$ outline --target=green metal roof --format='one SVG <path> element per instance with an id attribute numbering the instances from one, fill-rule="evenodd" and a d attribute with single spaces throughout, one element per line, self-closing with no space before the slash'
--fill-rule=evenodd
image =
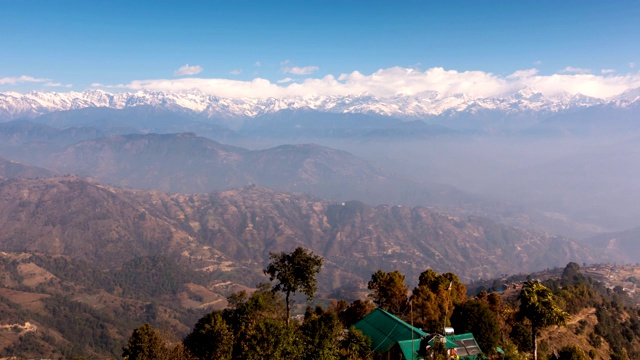
<path id="1" fill-rule="evenodd" d="M 419 350 L 422 339 L 418 338 L 419 339 L 399 341 L 398 344 L 405 359 L 410 360 L 420 360 L 425 358 L 418 355 Z"/>
<path id="2" fill-rule="evenodd" d="M 376 309 L 353 326 L 371 339 L 371 347 L 375 352 L 384 353 L 388 351 L 398 342 L 409 340 L 409 350 L 411 347 L 411 338 L 415 339 L 419 348 L 420 337 L 429 335 L 418 328 L 414 327 L 393 315 L 381 309 Z M 408 359 L 411 359 L 410 352 Z"/>
<path id="3" fill-rule="evenodd" d="M 378 353 L 386 353 L 397 343 L 406 360 L 424 359 L 418 353 L 422 338 L 430 335 L 419 328 L 414 327 L 395 316 L 381 309 L 376 309 L 353 326 L 371 339 L 371 348 Z M 463 334 L 445 336 L 445 347 L 448 349 L 454 349 L 461 360 L 481 359 L 485 358 L 472 333 L 467 333 Z M 429 345 L 433 345 L 434 339 L 442 339 L 444 336 L 438 335 L 429 341 Z"/>

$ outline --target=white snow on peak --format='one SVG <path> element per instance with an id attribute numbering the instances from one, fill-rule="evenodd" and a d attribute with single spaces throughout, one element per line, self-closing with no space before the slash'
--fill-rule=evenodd
<path id="1" fill-rule="evenodd" d="M 252 98 L 223 98 L 206 94 L 197 89 L 181 92 L 174 92 L 143 90 L 132 92 L 111 93 L 100 90 L 88 90 L 81 92 L 35 92 L 24 93 L 8 92 L 0 93 L 0 120 L 8 120 L 23 117 L 32 117 L 51 112 L 97 107 L 121 109 L 139 106 L 150 106 L 175 111 L 186 111 L 212 118 L 240 118 L 253 117 L 285 110 L 307 109 L 324 112 L 377 114 L 409 119 L 433 116 L 458 112 L 476 112 L 485 110 L 502 111 L 507 113 L 524 112 L 556 112 L 572 108 L 581 108 L 605 104 L 616 106 L 625 106 L 640 102 L 640 89 L 633 89 L 610 99 L 598 99 L 579 94 L 562 94 L 550 98 L 530 87 L 525 87 L 503 97 L 481 98 L 462 93 L 445 96 L 435 91 L 428 91 L 412 95 L 400 95 L 382 98 L 365 93 L 357 95 L 310 95 L 293 97 L 260 99 Z"/>

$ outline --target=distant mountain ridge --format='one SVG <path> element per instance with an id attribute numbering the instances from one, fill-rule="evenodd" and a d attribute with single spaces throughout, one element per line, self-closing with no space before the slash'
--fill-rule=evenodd
<path id="1" fill-rule="evenodd" d="M 379 269 L 392 270 L 397 269 L 414 279 L 427 268 L 457 273 L 462 279 L 469 280 L 562 265 L 570 261 L 595 262 L 608 260 L 583 246 L 559 236 L 508 227 L 477 217 L 462 218 L 435 212 L 422 207 L 382 206 L 373 207 L 356 201 L 342 203 L 324 200 L 305 195 L 284 193 L 257 187 L 249 187 L 208 194 L 167 194 L 154 191 L 135 191 L 94 184 L 78 178 L 21 179 L 0 182 L 0 250 L 65 255 L 88 261 L 105 268 L 112 268 L 137 256 L 166 256 L 197 270 L 214 272 L 223 279 L 250 286 L 263 278 L 261 270 L 268 259 L 269 252 L 288 250 L 302 245 L 326 258 L 326 268 L 320 275 L 324 291 L 362 282 Z"/>
<path id="2" fill-rule="evenodd" d="M 622 257 L 625 262 L 630 263 L 637 263 L 640 256 L 640 245 L 638 241 L 640 238 L 640 227 L 635 227 L 635 228 L 624 231 L 600 234 L 585 240 L 585 243 L 591 246 L 599 251 L 603 254 L 610 255 L 616 255 Z"/>
<path id="3" fill-rule="evenodd" d="M 38 147 L 30 151 L 31 144 L 0 150 L 11 155 L 14 159 L 44 167 L 59 174 L 73 174 L 94 179 L 102 183 L 139 189 L 151 189 L 175 193 L 203 193 L 252 185 L 258 185 L 282 191 L 306 193 L 338 200 L 359 200 L 375 204 L 386 203 L 412 205 L 431 204 L 444 201 L 469 202 L 476 198 L 452 187 L 438 184 L 412 182 L 394 176 L 380 167 L 348 152 L 312 144 L 283 145 L 262 150 L 251 150 L 227 145 L 190 133 L 172 134 L 140 134 L 118 135 L 81 141 L 70 146 L 45 146 L 38 142 Z"/>
<path id="4" fill-rule="evenodd" d="M 62 130 L 24 120 L 0 123 L 0 157 L 45 168 L 58 174 L 74 174 L 106 184 L 139 189 L 151 189 L 175 193 L 203 193 L 253 185 L 262 186 L 281 191 L 309 194 L 339 201 L 358 200 L 370 204 L 387 204 L 411 206 L 425 206 L 458 215 L 473 215 L 487 217 L 511 225 L 573 236 L 572 229 L 580 229 L 584 226 L 571 220 L 561 221 L 543 212 L 497 201 L 460 190 L 452 186 L 427 180 L 415 181 L 389 171 L 375 162 L 371 162 L 345 151 L 313 144 L 281 145 L 260 150 L 253 150 L 224 144 L 190 133 L 109 135 L 107 131 L 93 128 L 69 128 Z M 414 127 L 412 122 L 400 122 L 410 128 Z M 418 131 L 425 127 L 417 125 Z M 358 118 L 353 121 L 368 121 Z"/>
<path id="5" fill-rule="evenodd" d="M 34 166 L 20 163 L 0 158 L 0 178 L 5 178 L 9 179 L 16 178 L 26 178 L 47 177 L 51 177 L 54 173 L 48 170 Z"/>
<path id="6" fill-rule="evenodd" d="M 100 107 L 115 109 L 123 109 L 144 106 L 149 106 L 196 115 L 206 118 L 233 119 L 247 119 L 284 110 L 309 109 L 323 112 L 384 115 L 406 119 L 423 119 L 436 116 L 454 116 L 458 113 L 466 113 L 473 114 L 485 111 L 499 111 L 512 115 L 532 113 L 550 114 L 602 105 L 611 105 L 623 108 L 639 101 L 638 89 L 633 89 L 613 98 L 605 99 L 592 98 L 581 94 L 572 95 L 566 94 L 550 98 L 530 88 L 524 88 L 512 94 L 496 98 L 479 98 L 466 94 L 455 94 L 447 97 L 434 91 L 411 95 L 381 98 L 369 94 L 340 96 L 336 95 L 312 95 L 301 97 L 275 98 L 258 99 L 254 98 L 234 99 L 208 95 L 198 90 L 183 92 L 142 91 L 134 92 L 110 93 L 99 90 L 87 90 L 83 92 L 36 92 L 24 93 L 8 92 L 0 93 L 0 119 L 5 121 L 25 117 L 33 117 L 53 112 Z"/>

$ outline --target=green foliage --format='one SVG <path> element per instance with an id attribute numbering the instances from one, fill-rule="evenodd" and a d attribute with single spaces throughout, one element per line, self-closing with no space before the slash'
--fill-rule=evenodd
<path id="1" fill-rule="evenodd" d="M 373 302 L 366 300 L 356 300 L 348 306 L 345 310 L 339 313 L 339 316 L 344 326 L 344 327 L 348 328 L 355 324 L 375 309 L 375 306 Z"/>
<path id="2" fill-rule="evenodd" d="M 125 360 L 165 360 L 169 352 L 162 338 L 152 326 L 148 324 L 145 324 L 134 330 L 127 344 L 123 349 L 122 358 Z"/>
<path id="3" fill-rule="evenodd" d="M 369 296 L 373 299 L 374 303 L 379 307 L 394 314 L 399 315 L 405 314 L 408 309 L 408 287 L 404 284 L 405 280 L 405 276 L 396 270 L 389 273 L 379 270 L 372 275 L 371 279 L 368 283 L 368 289 L 373 292 Z"/>
<path id="4" fill-rule="evenodd" d="M 287 326 L 284 321 L 284 304 L 280 295 L 271 291 L 269 284 L 261 284 L 256 292 L 250 295 L 243 291 L 229 295 L 229 307 L 221 312 L 213 312 L 206 315 L 197 322 L 192 331 L 183 342 L 186 349 L 197 359 L 353 359 L 370 359 L 369 339 L 354 329 L 343 334 L 343 327 L 339 314 L 347 312 L 349 308 L 368 308 L 368 305 L 356 305 L 336 302 L 327 311 L 317 306 L 315 310 L 308 308 L 303 324 Z M 359 304 L 370 304 L 367 302 L 355 302 Z"/>
<path id="5" fill-rule="evenodd" d="M 435 341 L 432 346 L 426 346 L 426 349 L 422 355 L 423 355 L 425 359 L 440 360 L 449 360 L 449 355 L 448 357 L 446 346 L 440 341 Z"/>
<path id="6" fill-rule="evenodd" d="M 228 299 L 229 303 L 229 307 L 223 311 L 223 317 L 232 330 L 234 334 L 238 334 L 245 328 L 255 323 L 261 319 L 266 318 L 278 321 L 283 321 L 285 317 L 284 306 L 284 302 L 279 294 L 272 292 L 269 284 L 264 283 L 258 285 L 258 289 L 250 296 L 244 291 L 231 294 Z"/>
<path id="7" fill-rule="evenodd" d="M 456 275 L 451 273 L 446 273 L 439 275 L 433 270 L 430 269 L 420 274 L 418 286 L 413 290 L 411 299 L 414 315 L 415 325 L 423 328 L 429 331 L 442 331 L 443 327 L 449 325 L 448 317 L 452 314 L 455 305 L 463 303 L 466 299 L 466 289 L 465 285 L 461 283 Z"/>
<path id="8" fill-rule="evenodd" d="M 44 354 L 45 350 L 47 354 L 48 356 L 50 351 L 46 351 L 43 347 L 42 343 L 35 333 L 31 332 L 23 334 L 19 337 L 17 342 L 4 349 L 2 356 L 15 357 L 19 359 L 26 354 Z"/>
<path id="9" fill-rule="evenodd" d="M 532 335 L 531 328 L 521 323 L 518 323 L 513 326 L 509 335 L 511 340 L 517 347 L 520 351 L 525 352 L 531 352 L 533 349 L 531 341 Z"/>
<path id="10" fill-rule="evenodd" d="M 593 306 L 593 300 L 595 297 L 595 293 L 588 284 L 578 284 L 576 285 L 567 285 L 555 293 L 556 299 L 559 305 L 566 311 L 571 314 L 576 314 L 586 307 Z"/>
<path id="11" fill-rule="evenodd" d="M 432 292 L 436 293 L 440 290 L 447 290 L 451 302 L 455 305 L 462 303 L 466 300 L 466 294 L 467 290 L 465 285 L 461 283 L 457 275 L 449 272 L 438 275 L 433 269 L 429 269 L 420 274 L 418 286 L 427 286 Z"/>
<path id="12" fill-rule="evenodd" d="M 221 313 L 210 313 L 197 322 L 201 325 L 211 324 L 210 329 L 208 336 L 213 335 L 220 337 L 226 341 L 231 341 L 231 348 L 230 359 L 296 359 L 303 351 L 298 328 L 286 326 L 284 310 L 285 305 L 280 295 L 271 291 L 270 284 L 260 284 L 255 292 L 249 296 L 245 291 L 232 294 L 228 297 L 229 307 Z M 229 355 L 226 342 L 224 346 L 213 346 L 221 357 L 198 356 L 199 359 L 225 359 Z M 203 327 L 196 325 L 192 334 Z M 192 348 L 186 338 L 185 347 Z M 225 326 L 231 334 L 227 337 Z M 208 340 L 202 339 L 205 347 Z"/>
<path id="13" fill-rule="evenodd" d="M 521 315 L 531 321 L 534 331 L 538 331 L 543 328 L 553 325 L 564 325 L 569 315 L 557 306 L 552 292 L 538 281 L 527 281 L 523 286 L 522 290 L 518 298 L 520 301 L 519 311 Z"/>
<path id="14" fill-rule="evenodd" d="M 596 314 L 598 322 L 595 328 L 595 335 L 605 339 L 614 354 L 622 359 L 627 358 L 638 358 L 638 338 L 640 338 L 640 325 L 638 319 L 634 317 L 626 319 L 625 312 L 614 303 L 604 304 L 596 307 Z M 598 337 L 594 336 L 589 338 L 593 342 L 598 342 Z"/>
<path id="15" fill-rule="evenodd" d="M 340 343 L 339 358 L 341 360 L 367 360 L 371 359 L 371 347 L 370 349 L 371 342 L 370 338 L 364 335 L 361 331 L 354 328 L 355 327 L 350 327 Z"/>
<path id="16" fill-rule="evenodd" d="M 525 354 L 519 351 L 516 345 L 510 342 L 507 342 L 501 346 L 504 352 L 503 356 L 499 356 L 496 358 L 503 360 L 528 360 L 528 356 Z"/>
<path id="17" fill-rule="evenodd" d="M 589 279 L 584 276 L 580 271 L 580 266 L 574 262 L 570 262 L 563 271 L 561 278 L 561 284 L 563 287 L 571 285 L 589 284 Z"/>
<path id="18" fill-rule="evenodd" d="M 576 330 L 595 348 L 610 347 L 614 359 L 640 359 L 640 321 L 637 310 L 626 307 L 623 293 L 607 289 L 598 283 L 582 277 L 576 264 L 568 264 L 561 278 L 548 282 L 556 291 L 533 281 L 527 282 L 519 298 L 519 306 L 498 294 L 482 292 L 476 298 L 467 300 L 464 286 L 454 274 L 447 273 L 440 275 L 430 269 L 422 273 L 412 295 L 414 322 L 440 332 L 447 314 L 457 333 L 472 332 L 484 352 L 492 358 L 525 360 L 525 353 L 535 352 L 533 338 L 541 328 L 562 322 L 568 316 L 562 309 L 575 313 L 586 307 L 596 306 L 598 321 L 594 331 L 590 331 L 586 321 L 578 322 Z M 375 308 L 372 301 L 357 300 L 352 303 L 337 299 L 325 310 L 319 307 L 307 311 L 304 322 L 287 325 L 287 306 L 283 294 L 284 286 L 274 291 L 274 284 L 260 284 L 254 293 L 238 292 L 230 295 L 228 309 L 207 314 L 199 319 L 181 344 L 172 348 L 167 347 L 165 339 L 153 340 L 158 331 L 140 328 L 122 350 L 144 355 L 144 344 L 154 344 L 149 358 L 184 360 L 215 359 L 371 359 L 370 339 L 355 329 L 345 330 Z M 20 341 L 6 349 L 1 355 L 38 354 L 42 357 L 57 357 L 72 358 L 78 355 L 91 356 L 91 351 L 116 355 L 125 335 L 116 332 L 135 319 L 124 316 L 118 320 L 64 296 L 54 295 L 43 299 L 44 311 L 32 317 L 10 301 L 0 298 L 0 314 L 13 324 L 32 319 L 45 328 L 53 328 L 66 339 L 83 339 L 83 344 L 59 344 L 45 333 L 25 334 Z M 81 270 L 83 265 L 64 258 L 56 259 L 44 257 L 39 263 L 45 268 L 55 270 L 57 274 L 97 288 L 110 283 L 117 289 L 133 288 L 139 283 L 145 298 L 154 293 L 160 296 L 171 293 L 173 284 L 184 283 L 173 275 L 154 292 L 145 290 L 144 281 L 152 281 L 152 277 L 127 280 L 122 276 L 114 279 L 109 271 L 98 272 L 107 275 L 91 285 L 90 277 L 72 273 Z M 388 273 L 379 271 L 373 274 L 369 285 L 371 296 L 381 307 L 396 304 L 397 315 L 406 315 L 407 293 L 404 276 L 397 271 Z M 543 359 L 584 359 L 585 354 L 597 354 L 593 349 L 564 348 L 554 353 L 555 343 L 542 341 L 539 346 Z M 180 272 L 179 265 L 159 259 L 159 265 L 150 264 L 149 259 L 134 259 L 118 271 Z M 138 310 L 137 319 L 148 317 L 150 321 L 165 316 L 166 308 L 162 302 L 150 302 L 142 313 Z M 433 358 L 445 358 L 437 349 L 431 348 Z M 504 354 L 492 354 L 497 344 L 504 350 Z"/>
<path id="19" fill-rule="evenodd" d="M 112 332 L 108 324 L 115 324 L 125 328 L 129 322 L 127 319 L 114 319 L 92 308 L 85 304 L 74 301 L 66 297 L 58 295 L 54 295 L 44 300 L 47 315 L 43 314 L 34 314 L 34 319 L 47 328 L 53 329 L 60 333 L 65 339 L 78 339 L 82 347 L 88 347 L 104 353 L 115 355 L 118 353 L 118 349 L 121 345 Z M 77 356 L 83 353 L 76 353 Z"/>
<path id="20" fill-rule="evenodd" d="M 575 346 L 565 346 L 557 352 L 557 356 L 554 354 L 549 357 L 550 360 L 589 360 L 590 358 L 585 354 L 583 350 Z"/>
<path id="21" fill-rule="evenodd" d="M 500 326 L 495 314 L 491 310 L 488 305 L 481 301 L 477 300 L 471 300 L 456 307 L 451 318 L 451 324 L 458 333 L 472 332 L 480 347 L 485 354 L 493 354 L 500 341 Z"/>
<path id="22" fill-rule="evenodd" d="M 55 256 L 33 255 L 29 258 L 33 263 L 47 270 L 53 274 L 58 278 L 65 281 L 72 282 L 92 290 L 103 289 L 108 292 L 114 292 L 116 287 L 116 282 L 110 274 L 90 263 L 80 259 L 70 258 L 62 256 Z"/>
<path id="23" fill-rule="evenodd" d="M 273 290 L 294 294 L 299 291 L 305 294 L 310 302 L 317 290 L 316 279 L 315 277 L 320 270 L 323 262 L 322 258 L 301 247 L 297 247 L 293 252 L 288 254 L 283 252 L 279 253 L 269 253 L 272 260 L 264 271 L 269 276 L 271 281 L 276 280 L 278 282 L 274 285 Z"/>
<path id="24" fill-rule="evenodd" d="M 211 360 L 218 359 L 223 360 L 230 359 L 233 345 L 233 334 L 223 317 L 221 312 L 212 312 L 201 318 L 195 325 L 193 330 L 183 341 L 185 348 L 194 356 L 198 359 L 205 360 Z"/>
<path id="25" fill-rule="evenodd" d="M 338 358 L 339 343 L 338 339 L 341 333 L 342 325 L 336 313 L 332 312 L 324 312 L 320 309 L 314 314 L 310 314 L 301 326 L 300 331 L 305 345 L 304 350 L 304 359 L 319 359 L 330 360 Z"/>
<path id="26" fill-rule="evenodd" d="M 289 323 L 290 311 L 290 295 L 299 291 L 307 295 L 307 299 L 311 301 L 317 289 L 316 280 L 316 276 L 322 267 L 323 259 L 305 248 L 297 247 L 292 253 L 270 253 L 271 261 L 263 272 L 270 277 L 270 281 L 277 280 L 276 284 L 273 287 L 273 291 L 281 291 L 285 293 L 285 300 L 287 308 L 287 324 Z"/>
<path id="27" fill-rule="evenodd" d="M 118 286 L 121 287 L 125 296 L 140 297 L 147 299 L 154 298 L 163 295 L 176 295 L 183 285 L 190 282 L 204 284 L 206 282 L 202 274 L 192 271 L 165 257 L 152 256 L 150 257 L 138 257 L 124 264 L 121 269 L 113 274 Z"/>
<path id="28" fill-rule="evenodd" d="M 537 281 L 528 281 L 524 283 L 521 293 L 518 298 L 520 301 L 519 313 L 521 317 L 527 318 L 532 323 L 532 342 L 534 355 L 534 359 L 537 359 L 537 355 L 536 336 L 541 329 L 552 325 L 564 325 L 569 315 L 556 305 L 552 291 Z"/>
<path id="29" fill-rule="evenodd" d="M 297 334 L 297 328 L 287 326 L 284 322 L 268 319 L 261 319 L 245 328 L 238 336 L 233 349 L 233 359 L 240 360 L 284 359 L 299 359 L 302 352 L 301 343 Z"/>

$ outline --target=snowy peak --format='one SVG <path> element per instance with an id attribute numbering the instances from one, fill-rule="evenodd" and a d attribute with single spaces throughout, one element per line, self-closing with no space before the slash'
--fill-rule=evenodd
<path id="1" fill-rule="evenodd" d="M 526 87 L 522 89 L 521 89 L 511 96 L 512 99 L 517 100 L 524 100 L 536 102 L 541 102 L 545 100 L 544 95 L 530 87 Z"/>
<path id="2" fill-rule="evenodd" d="M 409 119 L 422 118 L 462 112 L 475 113 L 479 111 L 502 111 L 507 113 L 524 112 L 539 112 L 552 113 L 573 108 L 582 108 L 605 104 L 624 106 L 640 101 L 640 89 L 634 89 L 608 100 L 592 98 L 581 94 L 562 94 L 553 98 L 545 97 L 542 93 L 528 87 L 507 96 L 492 98 L 479 98 L 461 93 L 446 96 L 434 91 L 429 91 L 414 95 L 400 95 L 382 98 L 367 94 L 341 96 L 333 95 L 315 95 L 281 98 L 256 99 L 252 98 L 234 99 L 208 95 L 198 90 L 179 92 L 168 92 L 143 90 L 136 92 L 110 93 L 100 90 L 61 93 L 53 92 L 32 92 L 24 94 L 12 92 L 0 93 L 0 120 L 9 120 L 24 117 L 33 117 L 47 113 L 94 107 L 105 107 L 115 109 L 121 109 L 139 106 L 150 106 L 172 111 L 189 112 L 209 118 L 231 119 L 238 118 L 250 118 L 279 111 L 304 109 L 324 112 L 374 114 Z"/>
<path id="3" fill-rule="evenodd" d="M 624 92 L 612 98 L 613 101 L 618 102 L 628 103 L 639 102 L 640 100 L 640 88 L 634 88 L 636 89 L 631 89 Z"/>

